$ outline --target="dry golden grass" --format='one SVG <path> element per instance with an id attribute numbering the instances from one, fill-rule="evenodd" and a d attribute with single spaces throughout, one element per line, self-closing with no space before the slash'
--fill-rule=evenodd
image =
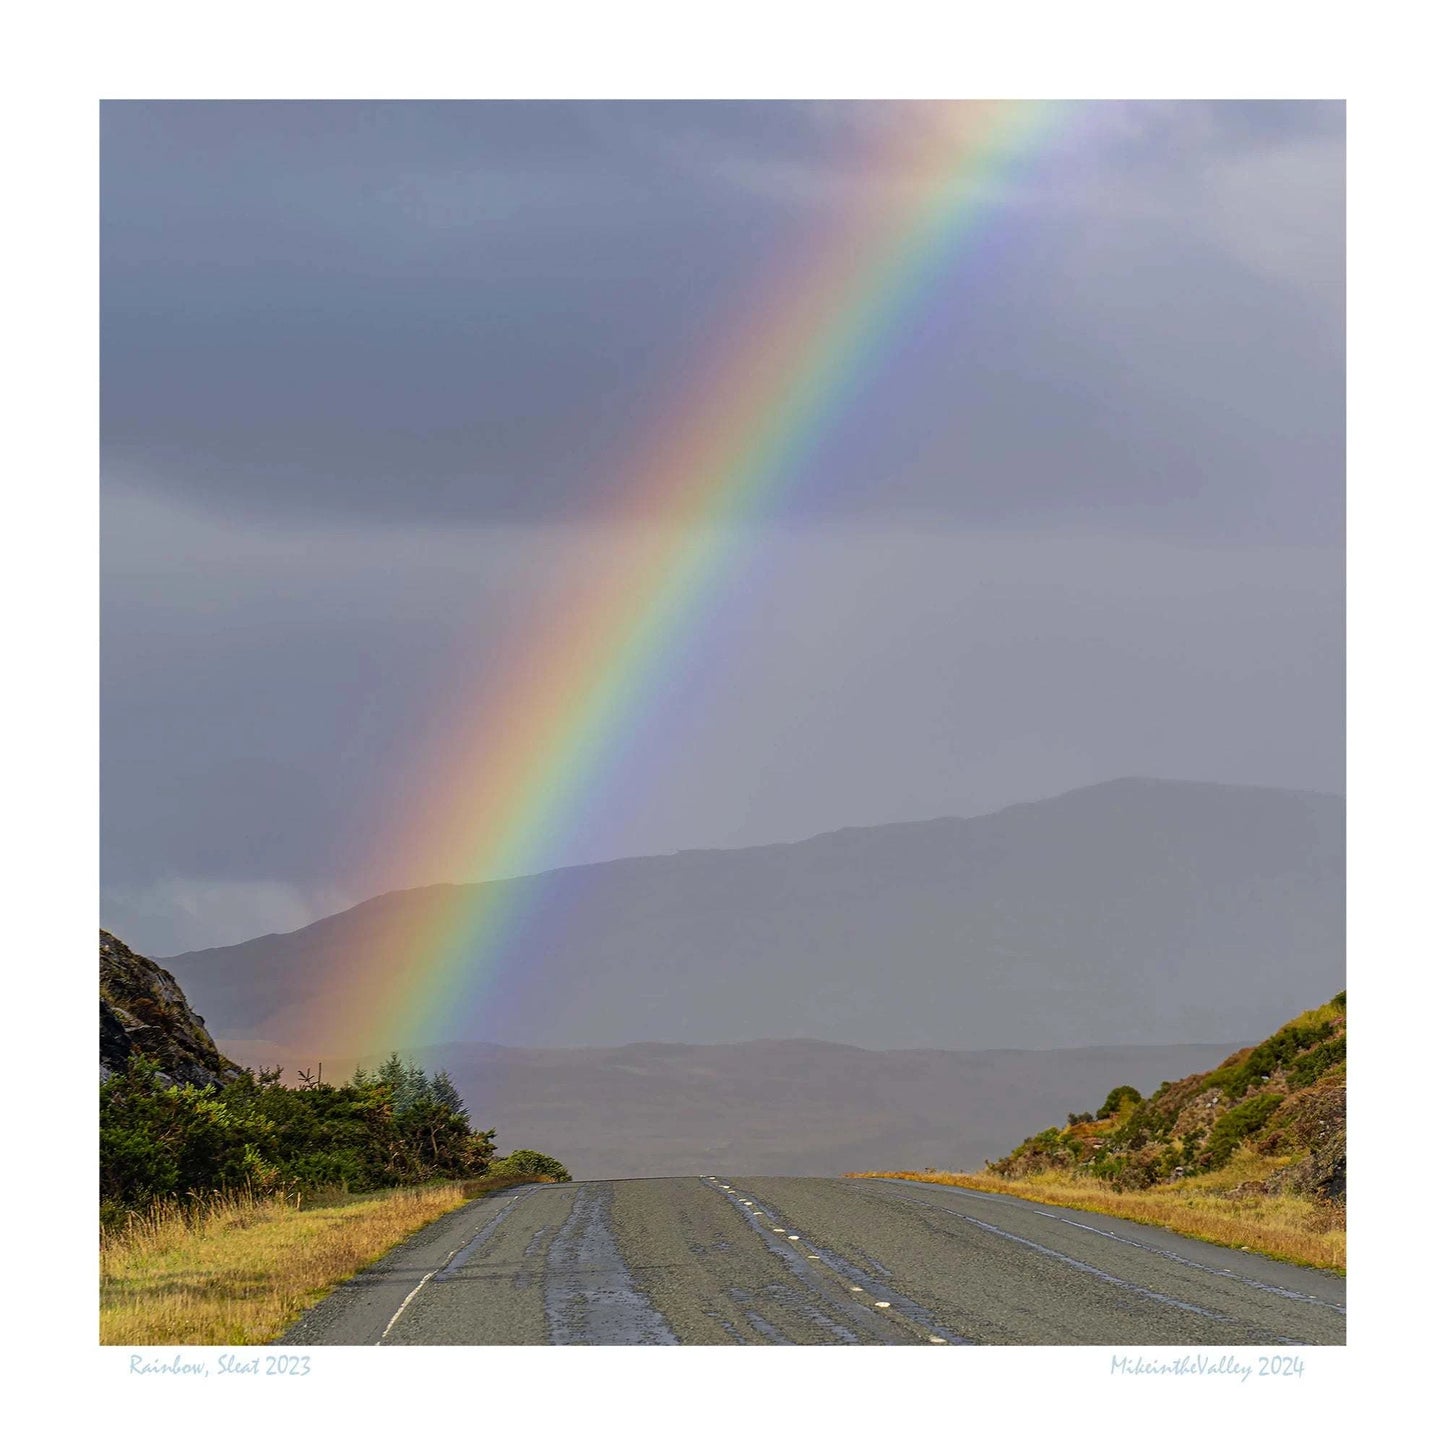
<path id="1" fill-rule="evenodd" d="M 101 1239 L 101 1344 L 257 1345 L 274 1340 L 309 1306 L 427 1224 L 479 1194 L 527 1181 L 515 1178 L 466 1184 L 449 1183 L 361 1196 L 298 1207 L 295 1199 L 239 1197 L 219 1200 L 199 1212 L 163 1205 L 133 1219 L 126 1228 Z"/>
<path id="2" fill-rule="evenodd" d="M 1346 1237 L 1342 1213 L 1329 1212 L 1300 1197 L 1285 1195 L 1249 1195 L 1232 1199 L 1219 1192 L 1219 1185 L 1230 1187 L 1250 1176 L 1252 1161 L 1242 1160 L 1229 1177 L 1210 1176 L 1210 1184 L 1188 1179 L 1143 1190 L 1117 1192 L 1107 1186 L 1058 1170 L 1009 1181 L 991 1174 L 904 1171 L 858 1175 L 853 1177 L 898 1178 L 944 1184 L 1019 1197 L 1040 1203 L 1097 1212 L 1170 1229 L 1184 1235 L 1294 1263 L 1345 1273 Z"/>

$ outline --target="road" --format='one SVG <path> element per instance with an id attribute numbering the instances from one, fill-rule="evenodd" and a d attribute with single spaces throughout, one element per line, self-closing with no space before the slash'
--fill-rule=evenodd
<path id="1" fill-rule="evenodd" d="M 288 1345 L 687 1344 L 985 1344 L 1262 1346 L 1345 1343 L 1345 1284 L 1341 1278 L 1186 1239 L 1160 1229 L 1006 1197 L 905 1181 L 718 1177 L 533 1185 L 480 1199 L 431 1225 L 309 1311 L 283 1338 Z"/>

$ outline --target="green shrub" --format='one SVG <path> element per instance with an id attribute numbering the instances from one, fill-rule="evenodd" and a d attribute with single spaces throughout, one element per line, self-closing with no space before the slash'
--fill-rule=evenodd
<path id="1" fill-rule="evenodd" d="M 298 1089 L 281 1086 L 278 1071 L 247 1073 L 222 1085 L 205 1087 L 165 1085 L 155 1062 L 137 1056 L 100 1086 L 100 1194 L 114 1209 L 130 1209 L 152 1201 L 248 1187 L 266 1190 L 282 1187 L 368 1189 L 483 1174 L 494 1151 L 494 1131 L 473 1131 L 454 1086 L 445 1075 L 428 1076 L 394 1056 L 372 1075 L 361 1070 L 344 1086 L 323 1085 L 307 1074 Z"/>
<path id="2" fill-rule="evenodd" d="M 1204 1138 L 1205 1131 L 1201 1128 L 1196 1128 L 1185 1134 L 1181 1142 L 1181 1161 L 1186 1168 L 1190 1168 L 1195 1164 L 1198 1154 L 1200 1141 Z"/>
<path id="3" fill-rule="evenodd" d="M 264 1133 L 234 1097 L 234 1091 L 164 1084 L 160 1080 L 158 1063 L 135 1056 L 124 1073 L 114 1074 L 100 1086 L 100 1184 L 102 1196 L 130 1206 L 153 1199 L 242 1187 L 255 1182 L 254 1170 L 261 1155 L 257 1147 Z"/>
<path id="4" fill-rule="evenodd" d="M 1125 1167 L 1125 1161 L 1120 1157 L 1100 1153 L 1091 1163 L 1087 1171 L 1097 1178 L 1113 1184 L 1119 1188 L 1119 1179 Z"/>
<path id="5" fill-rule="evenodd" d="M 1118 1187 L 1125 1189 L 1143 1189 L 1158 1183 L 1162 1175 L 1162 1165 L 1159 1157 L 1126 1156 L 1117 1179 Z"/>
<path id="6" fill-rule="evenodd" d="M 1169 1137 L 1172 1120 L 1158 1113 L 1148 1103 L 1139 1103 L 1126 1120 L 1116 1128 L 1116 1137 L 1126 1149 L 1136 1148 L 1148 1142 L 1150 1138 L 1163 1139 Z"/>
<path id="7" fill-rule="evenodd" d="M 1288 1077 L 1291 1087 L 1298 1089 L 1314 1083 L 1332 1066 L 1343 1061 L 1346 1056 L 1346 1039 L 1344 1033 L 1339 1033 L 1306 1053 L 1290 1071 Z"/>
<path id="8" fill-rule="evenodd" d="M 1098 1115 L 1101 1119 L 1115 1116 L 1126 1103 L 1138 1104 L 1143 1100 L 1139 1090 L 1133 1086 L 1123 1085 L 1112 1089 Z"/>
<path id="9" fill-rule="evenodd" d="M 1283 1100 L 1283 1096 L 1276 1094 L 1260 1094 L 1228 1111 L 1217 1120 L 1206 1144 L 1209 1166 L 1216 1169 L 1222 1166 L 1232 1155 L 1245 1138 L 1260 1130 Z"/>
<path id="10" fill-rule="evenodd" d="M 1254 1049 L 1240 1062 L 1230 1067 L 1217 1070 L 1207 1078 L 1206 1084 L 1217 1086 L 1228 1098 L 1239 1098 L 1253 1086 L 1289 1064 L 1302 1053 L 1330 1037 L 1336 1029 L 1336 1020 L 1330 1019 L 1311 1026 L 1286 1026 Z"/>
<path id="11" fill-rule="evenodd" d="M 500 1160 L 493 1161 L 487 1172 L 492 1175 L 522 1174 L 547 1176 L 559 1183 L 571 1182 L 571 1175 L 556 1159 L 532 1150 L 517 1150 Z"/>

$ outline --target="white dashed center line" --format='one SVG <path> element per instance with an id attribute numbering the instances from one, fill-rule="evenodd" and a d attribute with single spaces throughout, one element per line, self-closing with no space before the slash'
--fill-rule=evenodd
<path id="1" fill-rule="evenodd" d="M 741 1198 L 730 1186 L 712 1177 L 708 1180 L 725 1194 L 731 1196 L 730 1202 L 757 1218 L 768 1219 L 766 1211 L 756 1207 L 754 1201 Z M 836 1277 L 837 1266 L 825 1262 L 819 1254 L 810 1252 L 805 1248 L 800 1251 L 808 1261 L 826 1265 L 826 1269 L 832 1272 L 837 1286 L 845 1282 Z M 758 1226 L 759 1231 L 770 1230 L 773 1234 L 785 1235 L 788 1243 L 802 1243 L 800 1234 L 787 1232 L 787 1226 Z M 924 1338 L 931 1345 L 946 1345 L 951 1342 L 943 1336 L 920 1332 L 914 1338 Z M 902 1307 L 909 1324 L 915 1327 L 924 1321 L 914 1319 L 913 1313 L 918 1307 L 906 1300 Z M 872 1300 L 874 1308 L 884 1311 L 892 1310 L 894 1301 Z M 850 1284 L 846 1288 L 853 1294 L 869 1294 L 864 1285 Z"/>

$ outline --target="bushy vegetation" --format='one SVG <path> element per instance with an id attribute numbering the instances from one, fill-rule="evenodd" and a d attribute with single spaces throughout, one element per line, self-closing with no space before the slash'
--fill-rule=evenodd
<path id="1" fill-rule="evenodd" d="M 559 1183 L 571 1182 L 571 1175 L 561 1163 L 550 1156 L 529 1149 L 520 1149 L 501 1159 L 492 1161 L 488 1169 L 488 1177 L 515 1175 L 546 1178 Z"/>
<path id="2" fill-rule="evenodd" d="M 1345 995 L 1343 991 L 1321 1007 L 1305 1012 L 1254 1048 L 1240 1050 L 1213 1071 L 1162 1084 L 1147 1098 L 1127 1084 L 1111 1090 L 1099 1114 L 1070 1113 L 1066 1127 L 1044 1128 L 978 1174 L 901 1172 L 876 1177 L 918 1178 L 1010 1194 L 1043 1203 L 1102 1211 L 1319 1267 L 1343 1270 L 1345 1259 L 1345 1202 L 1346 1026 Z"/>
<path id="3" fill-rule="evenodd" d="M 1216 1122 L 1208 1138 L 1205 1153 L 1212 1168 L 1218 1168 L 1228 1161 L 1242 1142 L 1248 1137 L 1258 1133 L 1283 1101 L 1283 1094 L 1258 1094 L 1223 1114 Z"/>
<path id="4" fill-rule="evenodd" d="M 1332 1016 L 1286 1026 L 1247 1054 L 1242 1060 L 1223 1067 L 1209 1076 L 1207 1082 L 1218 1087 L 1225 1096 L 1232 1099 L 1240 1098 L 1252 1087 L 1269 1082 L 1280 1071 L 1317 1045 L 1331 1038 L 1335 1031 L 1335 1020 Z"/>
<path id="5" fill-rule="evenodd" d="M 1255 1047 L 1239 1051 L 1213 1071 L 1159 1087 L 1148 1099 L 1129 1084 L 1112 1089 L 1098 1114 L 1069 1114 L 1066 1128 L 1048 1128 L 1028 1138 L 1004 1158 L 987 1165 L 991 1174 L 1013 1180 L 1054 1173 L 1106 1185 L 1116 1191 L 1139 1190 L 1223 1171 L 1243 1148 L 1260 1162 L 1260 1181 L 1277 1190 L 1299 1188 L 1336 1198 L 1343 1187 L 1344 1080 L 1346 1049 L 1344 992 L 1325 1005 L 1302 1014 Z M 1251 1181 L 1237 1180 L 1229 1187 L 1243 1187 Z"/>
<path id="6" fill-rule="evenodd" d="M 1287 1081 L 1292 1090 L 1304 1088 L 1316 1082 L 1336 1064 L 1343 1064 L 1346 1052 L 1345 1035 L 1341 1033 L 1324 1041 L 1317 1047 L 1312 1049 L 1288 1072 Z"/>
<path id="7" fill-rule="evenodd" d="M 1109 1093 L 1103 1106 L 1099 1112 L 1100 1119 L 1115 1116 L 1127 1104 L 1137 1104 L 1142 1102 L 1142 1095 L 1138 1089 L 1130 1085 L 1123 1085 L 1115 1088 Z"/>
<path id="8" fill-rule="evenodd" d="M 282 1085 L 279 1071 L 247 1072 L 226 1084 L 203 1087 L 162 1083 L 156 1062 L 138 1057 L 100 1086 L 100 1176 L 103 1224 L 112 1224 L 157 1200 L 209 1197 L 223 1191 L 310 1192 L 325 1188 L 361 1191 L 484 1175 L 495 1153 L 494 1130 L 474 1130 L 462 1098 L 444 1071 L 431 1075 L 393 1055 L 373 1072 L 361 1068 L 343 1085 L 330 1085 L 304 1073 L 297 1088 Z"/>

